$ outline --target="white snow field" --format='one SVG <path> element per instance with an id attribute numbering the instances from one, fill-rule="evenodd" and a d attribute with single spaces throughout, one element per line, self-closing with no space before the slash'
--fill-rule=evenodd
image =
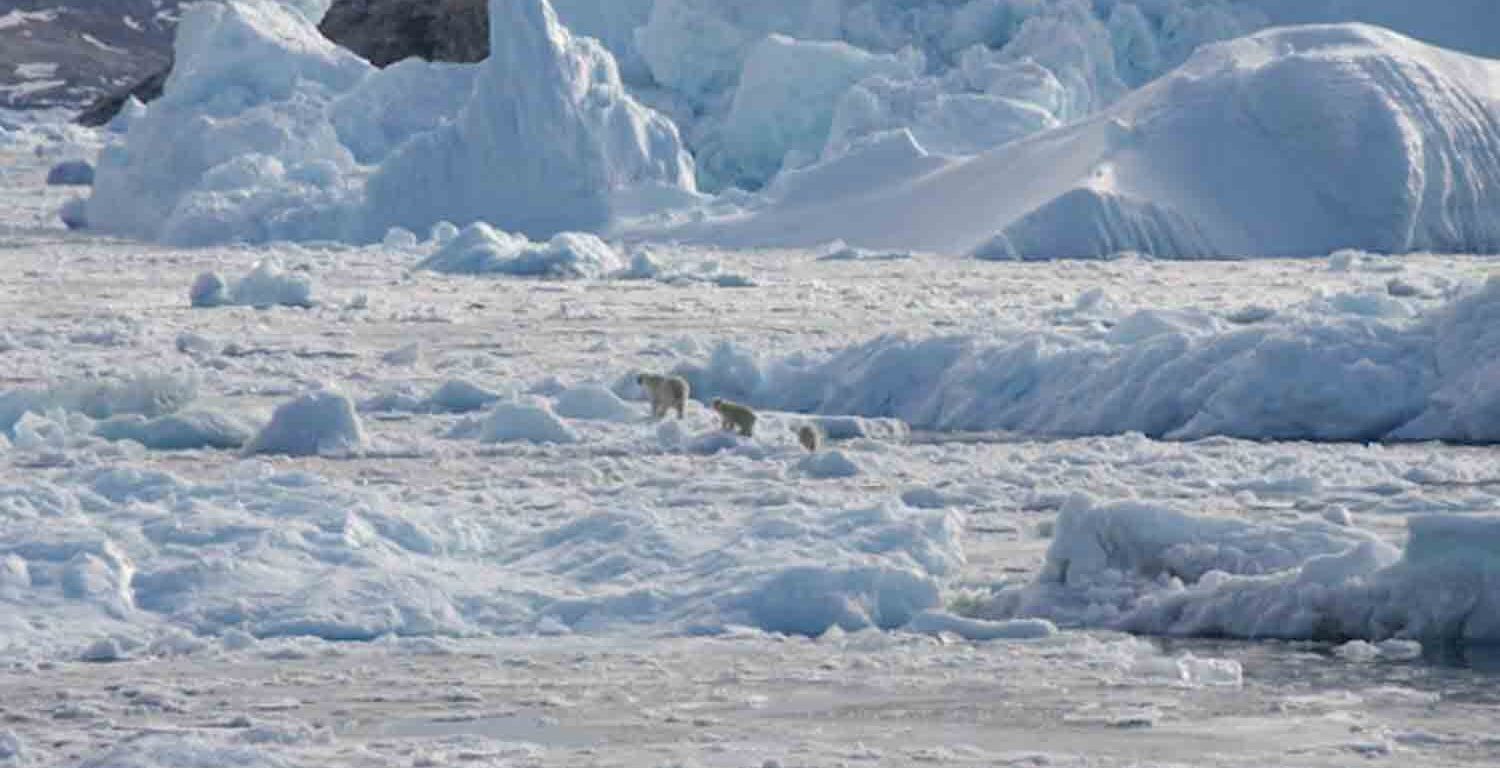
<path id="1" fill-rule="evenodd" d="M 1486 442 L 1491 257 L 1339 253 L 1320 259 L 1203 263 L 1139 259 L 1014 263 L 836 247 L 801 252 L 603 245 L 590 269 L 522 278 L 509 270 L 432 268 L 467 238 L 479 238 L 480 265 L 549 248 L 487 228 L 390 237 L 368 247 L 329 242 L 187 249 L 66 231 L 55 215 L 73 193 L 44 183 L 57 156 L 90 140 L 42 124 L 9 128 L 0 154 L 0 238 L 11 276 L 0 288 L 0 424 L 0 760 L 23 766 L 793 765 L 1340 766 L 1378 761 L 1428 765 L 1492 765 L 1493 679 L 1476 669 L 1500 629 L 1491 618 L 1499 480 L 1484 446 L 1326 441 L 1406 434 Z M 762 409 L 754 439 L 722 435 L 699 400 L 684 421 L 652 422 L 631 380 L 638 370 L 685 372 L 701 398 L 728 393 Z M 202 274 L 243 275 L 267 264 L 316 288 L 317 301 L 192 306 L 190 289 Z M 813 420 L 829 440 L 809 458 L 789 428 Z M 1254 638 L 1249 644 L 1125 635 Z"/>
<path id="2" fill-rule="evenodd" d="M 0 674 L 0 767 L 422 766 L 1487 766 L 1500 762 L 1493 677 L 1500 634 L 1500 387 L 1500 76 L 1493 4 L 1252 0 L 818 0 L 490 0 L 493 57 L 474 67 L 410 61 L 379 71 L 316 32 L 322 1 L 230 0 L 187 10 L 166 95 L 97 132 L 68 126 L 61 114 L 0 116 Z M 680 374 L 692 388 L 684 419 L 651 420 L 637 374 Z M 753 437 L 721 431 L 712 397 L 756 407 Z M 97 159 L 92 194 L 46 183 L 52 167 Z M 809 455 L 794 430 L 811 423 L 825 443 Z"/>

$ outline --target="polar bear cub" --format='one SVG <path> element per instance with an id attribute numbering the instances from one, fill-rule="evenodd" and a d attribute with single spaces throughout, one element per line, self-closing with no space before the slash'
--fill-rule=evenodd
<path id="1" fill-rule="evenodd" d="M 757 417 L 753 410 L 741 404 L 719 398 L 714 398 L 710 406 L 720 415 L 722 430 L 735 430 L 745 437 L 752 437 Z"/>
<path id="2" fill-rule="evenodd" d="M 679 419 L 684 418 L 686 403 L 690 394 L 690 387 L 687 381 L 681 377 L 642 373 L 637 376 L 637 383 L 648 394 L 651 404 L 653 418 L 659 419 L 665 417 L 669 411 L 675 409 Z"/>

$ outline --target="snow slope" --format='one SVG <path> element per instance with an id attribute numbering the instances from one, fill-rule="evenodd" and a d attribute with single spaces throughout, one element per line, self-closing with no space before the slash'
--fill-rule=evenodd
<path id="1" fill-rule="evenodd" d="M 1236 255 L 1315 255 L 1345 246 L 1385 252 L 1437 249 L 1486 252 L 1500 248 L 1500 63 L 1440 50 L 1371 26 L 1338 25 L 1277 29 L 1202 49 L 1180 69 L 1130 95 L 1097 117 L 932 170 L 913 164 L 916 172 L 818 204 L 772 202 L 763 210 L 682 227 L 673 234 L 733 245 L 811 245 L 839 238 L 855 246 L 933 250 L 998 258 L 1096 257 L 1130 249 L 1176 258 Z M 805 183 L 827 187 L 848 171 L 833 163 L 803 172 Z"/>

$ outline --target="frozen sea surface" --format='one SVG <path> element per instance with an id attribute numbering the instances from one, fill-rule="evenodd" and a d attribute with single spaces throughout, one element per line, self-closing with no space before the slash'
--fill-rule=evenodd
<path id="1" fill-rule="evenodd" d="M 1411 328 L 1479 285 L 1495 265 L 1488 257 L 1338 255 L 1315 259 L 1181 264 L 1137 259 L 1009 265 L 918 253 L 895 259 L 820 259 L 826 253 L 656 247 L 631 275 L 567 280 L 445 275 L 417 268 L 438 248 L 425 235 L 362 248 L 320 243 L 186 250 L 67 233 L 55 216 L 72 193 L 42 184 L 48 167 L 90 138 L 27 128 L 0 145 L 0 243 L 8 273 L 0 288 L 0 410 L 7 431 L 0 466 L 0 759 L 28 766 L 796 765 L 1335 766 L 1367 764 L 1488 765 L 1500 759 L 1489 658 L 1483 649 L 1372 643 L 1163 641 L 1104 631 L 1088 616 L 1053 633 L 997 621 L 987 600 L 1043 578 L 1060 511 L 1087 498 L 1246 524 L 1235 531 L 1322 531 L 1309 547 L 1369 536 L 1401 550 L 1412 515 L 1484 516 L 1495 512 L 1500 479 L 1490 447 L 1413 443 L 1158 441 L 1133 433 L 1036 440 L 1023 432 L 904 431 L 881 421 L 821 421 L 852 474 L 810 467 L 789 429 L 811 416 L 768 409 L 754 441 L 715 436 L 712 415 L 695 403 L 683 423 L 653 424 L 628 383 L 633 372 L 708 365 L 725 343 L 754 361 L 818 361 L 887 333 L 991 339 L 1021 333 L 1069 344 L 1115 344 L 1140 309 L 1190 336 L 1292 315 Z M 200 273 L 243 276 L 270 260 L 311 287 L 310 306 L 191 308 L 188 293 Z M 312 395 L 310 456 L 242 452 L 281 406 Z M 503 414 L 539 420 L 507 423 L 526 440 L 483 441 Z M 721 353 L 720 386 L 755 374 Z M 577 439 L 546 440 L 551 418 Z"/>

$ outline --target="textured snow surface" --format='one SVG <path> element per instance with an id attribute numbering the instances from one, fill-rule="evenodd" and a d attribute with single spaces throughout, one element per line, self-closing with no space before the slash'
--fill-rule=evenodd
<path id="1" fill-rule="evenodd" d="M 731 345 L 717 347 L 703 363 L 680 366 L 698 398 L 725 395 L 779 410 L 896 418 L 923 430 L 1004 431 L 1044 437 L 1138 433 L 1183 441 L 1223 435 L 1252 439 L 1353 440 L 1440 440 L 1491 443 L 1500 439 L 1495 420 L 1495 314 L 1500 311 L 1500 281 L 1493 280 L 1415 318 L 1408 305 L 1381 295 L 1338 296 L 1253 322 L 1191 310 L 1143 310 L 1120 317 L 1102 316 L 1108 330 L 1092 339 L 1063 336 L 1044 330 L 914 338 L 906 334 L 882 336 L 815 359 L 803 355 L 767 360 Z M 1071 313 L 1085 317 L 1099 311 L 1100 293 L 1092 292 L 1079 298 Z"/>
<path id="2" fill-rule="evenodd" d="M 254 2 L 198 7 L 188 24 L 179 93 L 98 134 L 0 114 L 0 428 L 0 766 L 840 765 L 1203 766 L 1492 765 L 1496 575 L 1500 545 L 1494 257 L 1375 253 L 1485 237 L 1494 65 L 1356 26 L 1271 31 L 1204 50 L 1167 79 L 1130 91 L 1189 58 L 1197 41 L 1234 36 L 1298 9 L 1253 3 L 587 2 L 562 0 L 563 18 L 621 48 L 620 67 L 552 24 L 543 3 L 508 3 L 512 49 L 557 69 L 517 72 L 408 63 L 379 73 L 319 42 L 301 15 Z M 454 135 L 448 180 L 471 178 L 491 150 L 469 121 L 493 118 L 530 137 L 510 107 L 530 99 L 554 109 L 544 162 L 590 203 L 522 210 L 451 216 L 419 185 L 410 194 L 421 221 L 382 221 L 363 184 L 424 143 Z M 109 141 L 89 211 L 140 243 L 63 230 L 56 217 L 73 193 L 44 183 L 50 167 Z M 729 242 L 755 228 L 809 248 L 771 252 L 631 240 L 628 227 L 569 222 L 535 230 L 520 217 L 589 213 Z M 1133 246 L 1186 256 L 1261 241 L 1312 246 L 1215 263 L 1137 258 L 1027 262 L 1045 245 L 1094 256 Z M 763 195 L 694 196 L 682 147 L 716 150 L 742 184 L 770 172 Z M 678 372 L 693 384 L 684 418 L 651 419 L 634 376 Z M 716 394 L 756 407 L 755 437 L 726 433 L 704 403 Z M 747 127 L 768 113 L 795 131 L 728 144 L 736 101 Z M 787 73 L 757 54 L 774 49 L 830 70 Z M 1356 12 L 1424 24 L 1422 13 L 1381 0 Z M 666 113 L 685 128 L 671 153 L 651 148 Z M 827 439 L 809 455 L 790 429 L 811 422 Z M 1008 218 L 984 206 L 1040 189 Z M 1286 226 L 1259 230 L 1284 197 Z M 702 210 L 648 217 L 687 200 Z M 1290 167 L 1306 190 L 1278 187 Z M 601 167 L 628 181 L 598 185 Z"/>
<path id="3" fill-rule="evenodd" d="M 1248 522 L 1234 518 L 1194 517 L 1153 505 L 1128 503 L 1104 505 L 1081 496 L 1063 508 L 1045 566 L 1035 586 L 998 593 L 984 613 L 1052 618 L 1066 625 L 1108 626 L 1132 631 L 1171 635 L 1382 641 L 1397 639 L 1436 643 L 1495 642 L 1500 636 L 1494 603 L 1496 563 L 1500 555 L 1500 518 L 1438 515 L 1411 517 L 1411 537 L 1404 552 L 1363 531 L 1319 521 L 1290 525 Z"/>
<path id="4" fill-rule="evenodd" d="M 399 232 L 368 248 L 329 243 L 182 250 L 64 232 L 46 210 L 66 202 L 25 130 L 8 153 L 0 224 L 12 270 L 0 290 L 7 440 L 0 442 L 0 689 L 6 690 L 6 746 L 32 765 L 409 765 L 418 763 L 834 765 L 853 762 L 1050 765 L 1340 766 L 1376 753 L 1436 765 L 1488 765 L 1488 678 L 1432 665 L 1459 638 L 1485 638 L 1495 488 L 1489 448 L 1402 444 L 1153 440 L 1141 434 L 1036 441 L 1023 433 L 967 433 L 836 409 L 815 416 L 764 398 L 824 392 L 827 361 L 898 330 L 912 341 L 956 336 L 980 347 L 1024 340 L 1113 357 L 1156 338 L 1211 347 L 1250 331 L 1355 347 L 1375 365 L 1398 365 L 1364 344 L 1411 345 L 1432 363 L 1452 423 L 1482 424 L 1490 258 L 1342 253 L 1321 261 L 996 263 L 924 254 L 825 261 L 828 251 L 738 252 L 659 245 L 649 248 L 652 279 L 445 274 L 417 267 L 461 234 L 446 226 L 425 240 Z M 187 309 L 183 291 L 199 273 L 242 274 L 271 259 L 319 286 L 316 305 Z M 681 369 L 706 396 L 716 390 L 761 408 L 755 439 L 725 434 L 699 400 L 682 419 L 652 421 L 631 376 Z M 979 369 L 953 368 L 937 380 L 888 378 L 886 395 L 936 389 L 954 404 L 970 396 Z M 1299 642 L 1231 644 L 1136 639 L 1117 630 L 1269 636 L 1268 625 Z M 739 287 L 662 277 L 691 265 L 752 279 Z M 811 421 L 828 437 L 811 460 L 788 427 Z M 274 414 L 331 380 L 344 394 Z M 280 431 L 289 453 L 254 455 L 245 447 Z M 565 427 L 573 442 L 535 442 L 539 424 Z M 490 424 L 504 424 L 518 440 L 486 442 Z M 1350 398 L 1342 419 L 1374 402 Z"/>

